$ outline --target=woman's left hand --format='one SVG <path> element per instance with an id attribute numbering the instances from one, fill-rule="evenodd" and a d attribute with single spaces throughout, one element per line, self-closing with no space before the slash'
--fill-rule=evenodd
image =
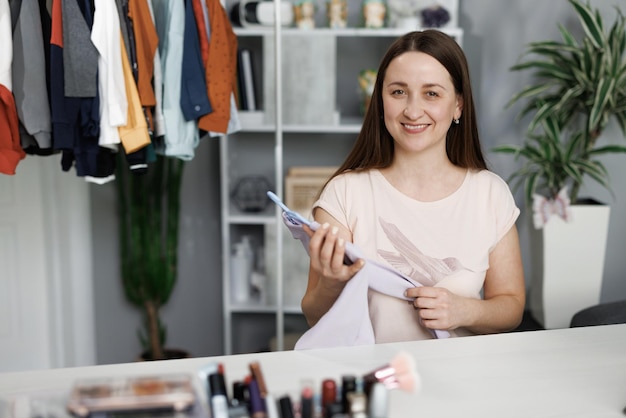
<path id="1" fill-rule="evenodd" d="M 471 300 L 457 295 L 444 288 L 438 287 L 423 286 L 406 290 L 406 296 L 415 298 L 413 304 L 417 311 L 423 325 L 429 329 L 440 330 L 452 330 L 466 325 L 471 311 Z"/>

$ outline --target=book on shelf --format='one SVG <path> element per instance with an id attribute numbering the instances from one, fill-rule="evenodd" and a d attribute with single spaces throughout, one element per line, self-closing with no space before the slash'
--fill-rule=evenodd
<path id="1" fill-rule="evenodd" d="M 256 96 L 256 92 L 251 54 L 249 49 L 243 48 L 238 50 L 238 75 L 241 110 L 253 111 L 257 110 Z"/>

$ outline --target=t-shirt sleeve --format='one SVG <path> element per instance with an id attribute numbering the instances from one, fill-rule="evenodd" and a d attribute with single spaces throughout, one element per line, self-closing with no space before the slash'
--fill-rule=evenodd
<path id="1" fill-rule="evenodd" d="M 491 252 L 495 246 L 513 226 L 519 217 L 520 211 L 515 201 L 511 191 L 507 183 L 501 178 L 494 174 L 494 178 L 492 190 L 492 197 L 495 209 L 496 223 L 496 240 L 493 246 L 490 250 Z"/>
<path id="2" fill-rule="evenodd" d="M 320 194 L 320 196 L 313 205 L 313 215 L 315 215 L 315 210 L 319 208 L 323 209 L 339 222 L 343 226 L 351 230 L 347 215 L 350 199 L 345 175 L 339 175 L 330 180 Z"/>

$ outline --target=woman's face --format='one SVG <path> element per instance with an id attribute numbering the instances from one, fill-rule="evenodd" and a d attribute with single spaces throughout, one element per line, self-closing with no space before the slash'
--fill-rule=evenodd
<path id="1" fill-rule="evenodd" d="M 419 152 L 434 148 L 441 148 L 445 153 L 445 138 L 453 119 L 460 118 L 462 109 L 462 98 L 456 94 L 450 75 L 441 63 L 428 54 L 412 51 L 400 55 L 392 60 L 387 69 L 383 83 L 382 94 L 385 125 L 396 143 L 396 150 L 411 152 Z"/>

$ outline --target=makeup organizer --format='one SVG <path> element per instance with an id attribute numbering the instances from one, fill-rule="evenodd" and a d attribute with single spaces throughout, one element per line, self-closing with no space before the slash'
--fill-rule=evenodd
<path id="1" fill-rule="evenodd" d="M 412 356 L 401 350 L 389 362 L 364 373 L 350 373 L 319 379 L 305 377 L 298 379 L 295 387 L 287 393 L 274 390 L 268 384 L 259 361 L 254 360 L 238 369 L 245 372 L 236 376 L 228 375 L 222 362 L 211 362 L 199 368 L 195 375 L 180 372 L 122 377 L 94 377 L 75 380 L 69 393 L 57 393 L 54 398 L 46 398 L 37 393 L 30 394 L 28 407 L 22 407 L 22 414 L 13 418 L 53 417 L 58 418 L 112 418 L 116 417 L 135 418 L 157 417 L 162 418 L 387 418 L 389 406 L 389 391 L 398 389 L 408 393 L 417 393 L 422 385 Z"/>

